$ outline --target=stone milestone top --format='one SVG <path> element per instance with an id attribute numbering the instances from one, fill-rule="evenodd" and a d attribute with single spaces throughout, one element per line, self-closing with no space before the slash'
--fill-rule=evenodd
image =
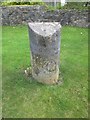
<path id="1" fill-rule="evenodd" d="M 52 35 L 61 28 L 61 26 L 59 22 L 32 22 L 27 24 L 29 25 L 29 26 L 32 30 L 33 31 L 37 34 L 38 34 L 45 37 L 46 36 L 51 36 Z"/>

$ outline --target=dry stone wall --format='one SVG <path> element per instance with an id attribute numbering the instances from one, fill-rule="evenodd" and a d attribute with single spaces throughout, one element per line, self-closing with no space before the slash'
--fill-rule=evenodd
<path id="1" fill-rule="evenodd" d="M 45 10 L 47 9 L 43 6 L 13 6 L 15 7 L 11 6 L 7 6 L 9 7 L 2 7 L 2 18 L 1 17 L 0 19 L 2 19 L 2 26 L 3 25 L 12 25 L 23 24 L 27 24 L 28 22 L 37 21 L 42 22 L 40 21 L 51 22 L 53 21 L 60 22 L 61 25 L 68 25 L 73 26 L 84 27 L 88 27 L 89 23 L 88 22 L 88 10 L 81 11 L 75 10 L 57 10 L 53 11 Z"/>

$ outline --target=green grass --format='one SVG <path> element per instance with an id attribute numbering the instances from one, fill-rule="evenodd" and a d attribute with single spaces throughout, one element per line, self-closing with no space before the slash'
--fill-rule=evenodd
<path id="1" fill-rule="evenodd" d="M 60 87 L 60 85 L 44 85 L 32 80 L 24 75 L 24 70 L 31 65 L 30 60 L 30 53 L 29 44 L 28 31 L 27 26 L 19 26 L 13 27 L 7 26 L 3 26 L 3 30 L 2 37 L 3 35 L 2 44 L 3 48 L 2 52 L 3 66 L 2 73 L 3 71 L 3 90 L 2 88 L 3 96 L 3 117 L 10 118 L 84 118 L 88 116 L 88 83 L 87 79 L 88 75 L 87 76 L 88 68 L 88 29 L 83 28 L 69 27 L 62 27 L 61 38 L 62 38 L 61 45 L 60 64 L 60 68 L 63 78 L 63 83 Z"/>
<path id="2" fill-rule="evenodd" d="M 21 0 L 21 3 L 20 1 L 18 2 L 12 2 L 9 0 L 8 0 L 4 2 L 0 2 L 0 5 L 3 6 L 14 6 L 27 5 L 31 5 L 29 6 L 34 5 L 39 5 L 46 6 L 46 9 L 52 11 L 59 9 L 66 9 L 71 10 L 69 9 L 83 10 L 88 10 L 90 7 L 86 6 L 85 8 L 84 4 L 87 2 L 67 2 L 67 4 L 63 6 L 61 6 L 61 2 L 57 3 L 56 8 L 51 4 L 47 4 L 46 2 L 43 2 L 43 0 L 31 0 L 28 2 L 23 1 Z"/>

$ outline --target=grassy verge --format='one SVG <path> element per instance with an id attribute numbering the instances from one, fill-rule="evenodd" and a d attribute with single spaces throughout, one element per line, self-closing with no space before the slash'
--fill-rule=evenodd
<path id="1" fill-rule="evenodd" d="M 26 118 L 78 118 L 82 118 L 87 117 L 88 113 L 87 109 L 88 103 L 88 83 L 87 79 L 88 75 L 87 76 L 88 66 L 88 34 L 88 30 L 83 28 L 69 27 L 62 27 L 61 37 L 62 39 L 61 45 L 60 68 L 63 78 L 63 82 L 62 86 L 56 85 L 52 86 L 40 84 L 28 78 L 27 79 L 23 73 L 26 68 L 31 65 L 30 60 L 30 51 L 29 46 L 28 31 L 26 26 L 17 26 L 15 27 L 3 26 L 3 32 L 2 37 L 3 35 L 2 43 L 3 51 L 2 49 L 3 70 L 2 68 L 3 76 L 3 81 L 2 79 L 3 85 L 3 117 L 14 118 L 19 118 L 17 117 Z"/>
<path id="2" fill-rule="evenodd" d="M 38 1 L 34 0 L 35 1 L 32 0 L 28 2 L 21 1 L 23 2 L 12 2 L 8 1 L 4 2 L 0 2 L 0 5 L 3 6 L 14 6 L 18 5 L 16 6 L 25 5 L 30 5 L 28 6 L 37 5 L 41 5 L 46 6 L 47 10 L 49 10 L 53 11 L 59 9 L 70 9 L 83 10 L 88 10 L 90 7 L 90 5 L 85 6 L 86 2 L 66 2 L 68 3 L 63 6 L 61 6 L 61 2 L 59 2 L 55 5 L 57 6 L 55 7 L 53 2 L 51 3 L 52 2 L 48 3 L 50 2 L 44 2 L 41 0 L 36 0 Z"/>

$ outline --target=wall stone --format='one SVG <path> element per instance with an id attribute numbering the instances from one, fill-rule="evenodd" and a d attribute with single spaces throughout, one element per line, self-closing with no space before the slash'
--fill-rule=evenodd
<path id="1" fill-rule="evenodd" d="M 2 19 L 2 26 L 3 25 L 12 25 L 23 24 L 27 24 L 29 22 L 39 21 L 40 23 L 40 21 L 51 22 L 53 21 L 60 22 L 61 25 L 68 25 L 73 26 L 84 27 L 88 27 L 89 23 L 88 22 L 88 10 L 79 11 L 77 10 L 57 10 L 53 11 L 45 10 L 47 9 L 43 6 L 36 5 L 38 6 L 14 6 L 2 7 L 2 18 L 1 17 L 0 19 Z"/>

